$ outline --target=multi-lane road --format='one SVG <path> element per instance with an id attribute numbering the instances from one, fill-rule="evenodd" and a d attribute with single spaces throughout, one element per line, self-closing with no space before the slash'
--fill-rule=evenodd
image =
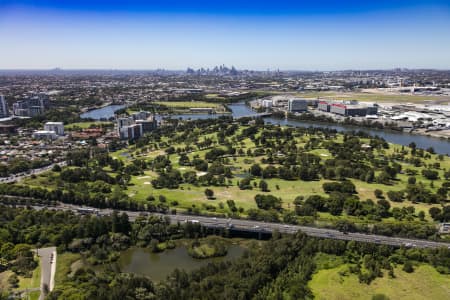
<path id="1" fill-rule="evenodd" d="M 198 223 L 206 227 L 215 228 L 228 228 L 232 230 L 250 231 L 260 233 L 270 233 L 276 230 L 282 233 L 288 233 L 292 234 L 298 231 L 301 231 L 310 236 L 322 238 L 327 238 L 332 239 L 375 243 L 396 246 L 401 246 L 421 248 L 434 248 L 445 247 L 450 249 L 450 243 L 438 242 L 426 240 L 402 238 L 351 232 L 346 233 L 331 229 L 292 225 L 248 220 L 197 216 L 178 214 L 174 215 L 168 214 L 162 214 L 152 213 L 153 215 L 164 216 L 169 218 L 172 223 L 179 223 L 187 222 Z M 101 216 L 109 215 L 114 211 L 110 209 L 105 209 L 83 208 L 79 206 L 69 205 L 63 205 L 53 208 L 67 210 L 71 210 L 78 213 L 83 212 L 83 213 L 90 212 L 95 213 Z M 129 216 L 130 220 L 134 220 L 139 216 L 147 213 L 131 211 L 119 211 L 119 213 L 125 213 Z"/>
<path id="2" fill-rule="evenodd" d="M 37 175 L 50 170 L 56 165 L 62 166 L 60 167 L 66 166 L 67 162 L 63 161 L 62 162 L 54 163 L 44 167 L 36 169 L 32 169 L 26 172 L 24 172 L 12 175 L 8 177 L 0 177 L 0 183 L 7 183 L 16 182 L 22 180 L 22 179 L 33 175 Z"/>

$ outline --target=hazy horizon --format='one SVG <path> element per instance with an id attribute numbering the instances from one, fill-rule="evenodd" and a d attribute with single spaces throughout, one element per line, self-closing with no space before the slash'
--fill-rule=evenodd
<path id="1" fill-rule="evenodd" d="M 210 2 L 202 0 L 147 3 L 136 0 L 124 2 L 103 0 L 59 1 L 4 0 L 0 4 L 0 35 L 2 39 L 0 50 L 0 70 L 47 70 L 57 68 L 65 70 L 135 70 L 140 71 L 160 69 L 182 71 L 189 67 L 196 69 L 224 65 L 242 70 L 327 71 L 352 70 L 388 70 L 397 68 L 450 70 L 450 2 L 437 0 L 389 1 L 382 0 L 375 3 L 361 3 L 357 1 L 322 1 L 318 4 L 307 1 L 239 1 L 235 0 Z"/>

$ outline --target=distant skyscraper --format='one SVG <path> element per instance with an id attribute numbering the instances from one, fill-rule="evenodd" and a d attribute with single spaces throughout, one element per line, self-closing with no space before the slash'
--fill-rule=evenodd
<path id="1" fill-rule="evenodd" d="M 2 95 L 0 95 L 0 118 L 8 117 L 9 116 L 8 107 L 4 96 Z"/>

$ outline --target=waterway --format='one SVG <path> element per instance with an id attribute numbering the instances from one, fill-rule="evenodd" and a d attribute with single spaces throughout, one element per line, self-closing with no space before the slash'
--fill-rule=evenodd
<path id="1" fill-rule="evenodd" d="M 118 110 L 123 109 L 121 108 L 127 107 L 124 105 L 109 105 L 107 106 L 89 111 L 80 115 L 81 118 L 85 118 L 86 119 L 88 118 L 96 120 L 108 119 L 112 117 L 114 117 L 114 113 Z"/>
<path id="2" fill-rule="evenodd" d="M 273 118 L 264 118 L 266 123 L 278 124 L 282 125 L 298 127 L 315 127 L 333 129 L 340 132 L 361 131 L 374 136 L 378 136 L 384 138 L 387 142 L 408 146 L 412 141 L 420 148 L 426 149 L 432 146 L 436 153 L 450 155 L 450 141 L 433 137 L 408 133 L 385 130 L 374 129 L 354 126 L 347 126 L 335 124 L 330 124 L 314 122 L 299 121 Z M 114 112 L 124 107 L 124 105 L 112 105 L 90 111 L 81 115 L 82 118 L 90 118 L 98 120 L 103 119 L 108 119 L 114 116 Z M 242 102 L 229 105 L 233 117 L 240 117 L 255 114 L 253 110 Z M 177 115 L 170 115 L 171 118 L 190 119 L 199 119 L 218 118 L 224 114 L 179 114 Z M 166 116 L 157 116 L 160 118 Z"/>
<path id="3" fill-rule="evenodd" d="M 388 130 L 373 129 L 364 127 L 350 126 L 312 122 L 278 119 L 269 117 L 264 119 L 266 123 L 277 124 L 296 127 L 313 127 L 333 129 L 342 132 L 361 131 L 371 135 L 381 137 L 388 142 L 408 146 L 412 141 L 420 148 L 426 149 L 430 147 L 433 147 L 436 153 L 450 155 L 450 141 L 433 137 L 408 133 Z M 235 103 L 228 106 L 232 112 L 232 117 L 240 117 L 255 114 L 253 110 L 244 103 Z M 222 115 L 200 115 L 196 114 L 194 115 L 172 115 L 171 118 L 194 119 L 216 118 Z"/>
<path id="4" fill-rule="evenodd" d="M 182 269 L 188 272 L 206 265 L 211 262 L 235 259 L 241 257 L 245 251 L 245 249 L 238 245 L 229 245 L 227 256 L 204 259 L 197 259 L 190 257 L 186 248 L 187 247 L 182 246 L 159 253 L 152 253 L 149 249 L 134 247 L 122 252 L 118 262 L 118 264 L 122 272 L 134 273 L 148 276 L 155 281 L 162 281 L 177 268 Z"/>

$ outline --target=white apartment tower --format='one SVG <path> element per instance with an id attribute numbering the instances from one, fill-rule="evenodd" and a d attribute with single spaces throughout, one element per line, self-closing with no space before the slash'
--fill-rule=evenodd
<path id="1" fill-rule="evenodd" d="M 4 96 L 2 95 L 0 95 L 0 118 L 4 118 L 9 116 L 8 107 Z"/>

